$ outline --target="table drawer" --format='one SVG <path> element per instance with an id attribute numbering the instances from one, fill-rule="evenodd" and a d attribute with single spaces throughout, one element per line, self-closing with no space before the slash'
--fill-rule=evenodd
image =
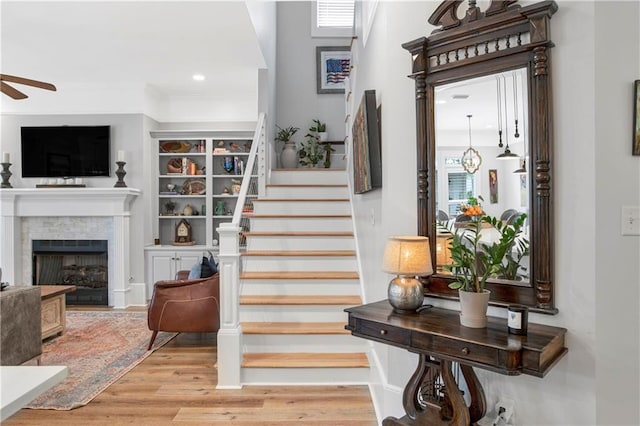
<path id="1" fill-rule="evenodd" d="M 472 344 L 444 338 L 437 337 L 433 337 L 433 348 L 438 353 L 447 355 L 463 359 L 482 363 L 495 366 L 498 365 L 498 350 L 494 348 Z"/>
<path id="2" fill-rule="evenodd" d="M 456 358 L 460 360 L 466 360 L 480 363 L 492 366 L 496 366 L 500 365 L 499 356 L 499 350 L 494 348 L 437 336 L 420 334 L 414 334 L 413 339 L 412 346 L 421 348 L 437 357 L 442 356 L 446 356 Z"/>
<path id="3" fill-rule="evenodd" d="M 381 324 L 376 322 L 358 320 L 357 322 L 355 332 L 364 335 L 369 336 L 375 339 L 391 343 L 394 343 L 405 346 L 410 344 L 410 338 L 411 334 L 409 330 L 399 328 L 385 324 Z"/>

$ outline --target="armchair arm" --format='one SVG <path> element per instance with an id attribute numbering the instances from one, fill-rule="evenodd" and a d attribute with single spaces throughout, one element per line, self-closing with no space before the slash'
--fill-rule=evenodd
<path id="1" fill-rule="evenodd" d="M 188 286 L 196 284 L 210 280 L 213 277 L 208 277 L 206 278 L 188 279 L 166 280 L 159 281 L 154 284 L 155 289 L 179 287 Z"/>

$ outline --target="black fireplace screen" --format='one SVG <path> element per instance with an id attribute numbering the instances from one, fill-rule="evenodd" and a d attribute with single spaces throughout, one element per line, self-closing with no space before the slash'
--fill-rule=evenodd
<path id="1" fill-rule="evenodd" d="M 33 240 L 33 277 L 34 285 L 76 285 L 76 292 L 66 294 L 68 304 L 108 304 L 108 241 L 104 240 Z"/>

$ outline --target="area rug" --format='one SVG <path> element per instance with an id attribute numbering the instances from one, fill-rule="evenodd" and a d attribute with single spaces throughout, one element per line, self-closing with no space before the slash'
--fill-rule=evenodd
<path id="1" fill-rule="evenodd" d="M 170 341 L 177 334 L 159 332 L 152 349 L 148 352 L 147 348 L 151 333 L 147 326 L 147 312 L 95 311 L 66 311 L 66 330 L 63 335 L 46 341 L 43 345 L 43 353 L 41 357 L 41 365 L 64 365 L 68 367 L 68 375 L 66 379 L 31 402 L 26 408 L 41 409 L 69 410 L 85 405 L 147 357 L 156 349 Z"/>

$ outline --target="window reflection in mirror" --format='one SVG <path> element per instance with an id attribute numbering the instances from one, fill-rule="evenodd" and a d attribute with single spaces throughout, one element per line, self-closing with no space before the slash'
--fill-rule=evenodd
<path id="1" fill-rule="evenodd" d="M 497 218 L 509 226 L 523 213 L 529 215 L 529 164 L 528 160 L 530 132 L 528 118 L 527 70 L 523 68 L 435 87 L 436 192 L 436 218 L 451 230 L 462 229 L 464 221 L 470 218 L 462 212 L 472 199 L 478 199 L 484 214 Z M 503 268 L 489 281 L 501 282 L 505 280 L 528 284 L 530 275 L 528 250 L 529 232 L 529 222 L 527 218 L 522 228 L 523 232 L 514 243 L 503 260 Z M 448 250 L 447 236 L 438 230 L 436 245 L 436 268 L 439 274 L 450 274 L 444 268 L 451 260 Z M 480 167 L 472 174 L 464 168 L 463 156 L 469 148 L 475 150 L 481 159 Z M 490 244 L 500 239 L 500 232 L 486 223 L 482 232 L 482 241 Z M 505 158 L 505 152 L 513 154 Z"/>

